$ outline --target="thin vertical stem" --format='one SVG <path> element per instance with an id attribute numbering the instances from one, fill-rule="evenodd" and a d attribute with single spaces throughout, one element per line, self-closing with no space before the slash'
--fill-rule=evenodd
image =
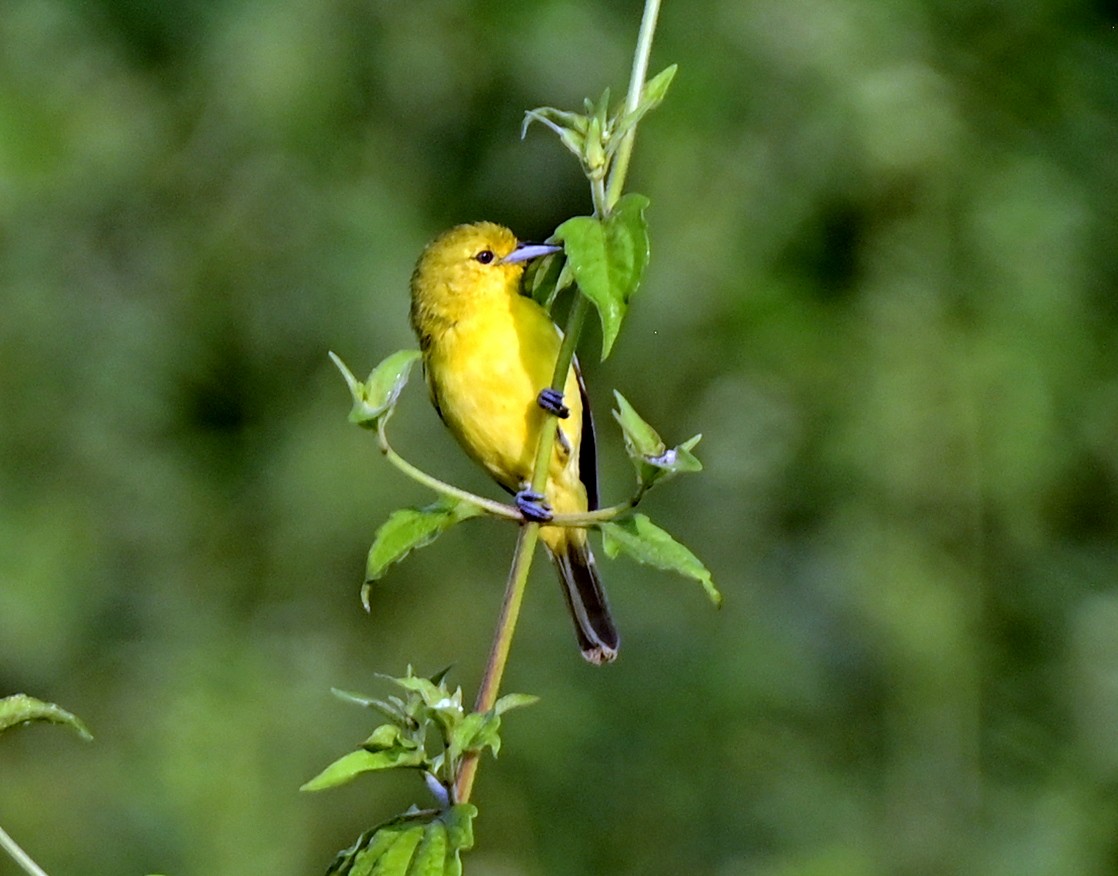
<path id="1" fill-rule="evenodd" d="M 649 59 L 660 6 L 660 0 L 646 0 L 637 42 L 626 101 L 626 111 L 630 113 L 635 111 L 639 104 L 647 74 Z M 615 155 L 607 186 L 605 202 L 602 206 L 603 210 L 600 215 L 604 216 L 608 214 L 621 196 L 635 139 L 636 127 L 634 126 L 626 134 Z"/>
<path id="2" fill-rule="evenodd" d="M 565 390 L 567 379 L 588 305 L 588 300 L 580 293 L 572 303 L 562 344 L 557 359 L 551 383 L 551 388 L 561 393 Z M 547 428 L 546 423 L 541 432 L 532 476 L 532 489 L 541 493 L 545 487 L 556 434 L 555 428 Z"/>
<path id="3" fill-rule="evenodd" d="M 476 712 L 487 712 L 493 709 L 499 695 L 500 685 L 507 662 L 540 528 L 538 523 L 526 522 L 521 528 L 487 665 L 474 707 Z M 642 19 L 626 105 L 629 113 L 637 107 L 643 88 L 660 4 L 658 0 L 647 0 Z M 550 387 L 560 392 L 564 391 L 588 306 L 588 300 L 579 293 L 572 304 Z M 606 188 L 599 184 L 592 187 L 595 211 L 602 218 L 607 216 L 620 195 L 633 145 L 635 128 L 629 131 L 620 146 Z M 546 420 L 540 434 L 533 470 L 532 489 L 541 493 L 545 487 L 555 440 L 555 429 L 547 427 L 550 420 Z M 469 755 L 463 760 L 454 791 L 455 802 L 466 803 L 471 795 L 478 764 L 477 755 Z"/>
<path id="4" fill-rule="evenodd" d="M 475 711 L 488 712 L 493 708 L 497 700 L 501 683 L 524 594 L 535 546 L 538 539 L 539 524 L 530 523 L 521 527 L 501 609 L 485 672 L 475 705 Z M 454 800 L 458 802 L 467 802 L 471 794 L 478 763 L 477 755 L 468 755 L 463 760 L 455 787 Z"/>
<path id="5" fill-rule="evenodd" d="M 508 657 L 539 533 L 539 523 L 525 523 L 521 528 L 486 669 L 474 706 L 475 712 L 487 712 L 494 708 Z M 552 382 L 553 389 L 563 390 L 587 307 L 585 296 L 578 295 L 572 306 Z M 555 437 L 555 429 L 547 428 L 550 417 L 541 430 L 531 488 L 541 492 L 545 486 Z M 464 758 L 455 789 L 455 801 L 468 802 L 471 793 L 478 763 L 476 754 Z"/>
<path id="6" fill-rule="evenodd" d="M 0 827 L 0 848 L 7 852 L 22 869 L 31 876 L 48 876 L 36 863 L 4 830 Z"/>

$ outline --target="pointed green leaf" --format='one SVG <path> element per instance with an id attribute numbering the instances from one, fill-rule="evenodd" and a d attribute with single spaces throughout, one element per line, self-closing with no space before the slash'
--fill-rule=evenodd
<path id="1" fill-rule="evenodd" d="M 365 695 L 336 688 L 331 688 L 332 694 L 344 701 L 353 703 L 362 706 L 370 707 L 379 701 Z"/>
<path id="2" fill-rule="evenodd" d="M 434 685 L 443 685 L 444 680 L 449 674 L 454 664 L 450 664 L 431 675 L 429 679 Z M 409 664 L 408 671 L 411 672 L 411 667 Z"/>
<path id="3" fill-rule="evenodd" d="M 471 849 L 474 843 L 472 824 L 478 810 L 471 804 L 455 804 L 441 814 L 441 818 L 447 827 L 449 846 L 448 851 L 452 853 L 456 867 L 452 869 L 448 859 L 447 876 L 461 876 L 461 866 L 458 860 L 459 852 Z"/>
<path id="4" fill-rule="evenodd" d="M 326 876 L 462 876 L 460 853 L 473 847 L 472 822 L 478 810 L 470 804 L 457 804 L 443 811 L 413 811 L 393 819 L 362 835 L 354 845 L 339 853 Z"/>
<path id="5" fill-rule="evenodd" d="M 336 874 L 348 876 L 369 876 L 378 860 L 399 836 L 400 830 L 395 820 L 365 833 L 358 839 L 354 845 L 337 856 L 327 875 Z"/>
<path id="6" fill-rule="evenodd" d="M 0 732 L 27 722 L 45 722 L 68 726 L 80 735 L 84 740 L 90 741 L 93 737 L 80 719 L 56 704 L 45 702 L 24 694 L 14 694 L 0 700 Z"/>
<path id="7" fill-rule="evenodd" d="M 587 108 L 598 121 L 600 127 L 604 130 L 608 123 L 609 108 L 611 92 L 607 86 L 598 100 L 597 104 L 592 104 L 587 100 Z"/>
<path id="8" fill-rule="evenodd" d="M 383 360 L 370 374 L 364 384 L 358 382 L 339 357 L 330 351 L 329 355 L 342 374 L 350 390 L 354 402 L 349 417 L 350 422 L 371 429 L 378 420 L 389 415 L 407 381 L 411 368 L 421 355 L 418 350 L 400 350 Z"/>
<path id="9" fill-rule="evenodd" d="M 368 555 L 366 570 L 366 581 L 373 581 L 381 577 L 389 566 L 405 558 L 412 550 L 426 546 L 455 524 L 481 513 L 475 505 L 448 499 L 442 499 L 422 508 L 408 508 L 395 511 L 377 531 Z"/>
<path id="10" fill-rule="evenodd" d="M 369 737 L 362 744 L 362 748 L 367 751 L 374 752 L 390 750 L 396 748 L 415 749 L 417 744 L 403 737 L 401 727 L 396 724 L 385 724 L 377 727 Z"/>
<path id="11" fill-rule="evenodd" d="M 554 254 L 531 260 L 526 270 L 523 289 L 524 293 L 545 307 L 549 312 L 554 299 L 562 288 L 561 282 L 564 278 L 564 274 L 568 275 L 566 286 L 573 282 L 573 277 L 569 277 L 569 269 L 566 269 L 566 259 Z"/>
<path id="12" fill-rule="evenodd" d="M 387 701 L 335 688 L 330 691 L 341 700 L 361 706 L 378 710 L 387 717 L 397 722 L 405 717 L 400 705 L 400 701 L 394 697 Z"/>
<path id="13" fill-rule="evenodd" d="M 664 99 L 678 69 L 678 65 L 672 64 L 646 82 L 642 90 L 641 105 L 647 105 L 646 111 L 659 105 Z"/>
<path id="14" fill-rule="evenodd" d="M 357 776 L 365 772 L 408 767 L 422 767 L 426 758 L 422 750 L 413 747 L 401 745 L 374 751 L 370 751 L 363 748 L 349 753 L 334 761 L 316 776 L 301 786 L 301 791 L 318 791 L 348 783 Z"/>
<path id="15" fill-rule="evenodd" d="M 434 820 L 426 827 L 421 841 L 415 852 L 407 872 L 407 876 L 443 876 L 447 861 L 448 839 L 446 825 L 440 820 Z"/>
<path id="16" fill-rule="evenodd" d="M 678 68 L 674 63 L 646 82 L 642 90 L 641 97 L 635 110 L 622 116 L 617 125 L 617 137 L 619 141 L 629 129 L 634 126 L 650 111 L 658 106 L 663 100 Z"/>
<path id="17" fill-rule="evenodd" d="M 613 413 L 623 432 L 626 451 L 634 465 L 641 485 L 647 488 L 658 482 L 676 474 L 702 471 L 702 464 L 690 451 L 700 441 L 700 434 L 673 448 L 667 448 L 657 432 L 639 416 L 631 405 L 619 392 L 614 391 L 618 407 Z"/>
<path id="18" fill-rule="evenodd" d="M 328 355 L 335 365 L 340 371 L 355 402 L 360 399 L 363 389 L 362 384 L 358 381 L 350 370 L 345 364 L 343 360 L 332 351 L 328 351 Z"/>
<path id="19" fill-rule="evenodd" d="M 563 242 L 565 251 L 580 290 L 597 308 L 602 325 L 603 341 L 603 360 L 608 356 L 619 330 L 630 299 L 638 288 L 649 257 L 647 226 L 643 214 L 649 202 L 647 198 L 638 194 L 628 194 L 619 199 L 613 213 L 604 220 L 594 217 L 575 217 L 564 222 L 556 231 L 554 237 Z"/>
<path id="20" fill-rule="evenodd" d="M 497 715 L 501 715 L 510 710 L 515 708 L 519 708 L 532 705 L 539 702 L 539 697 L 534 695 L 514 693 L 510 693 L 499 698 L 494 705 L 494 711 Z"/>
<path id="21" fill-rule="evenodd" d="M 626 447 L 629 454 L 635 460 L 658 456 L 666 450 L 666 446 L 655 429 L 639 416 L 633 407 L 621 393 L 614 389 L 614 394 L 618 407 L 613 414 L 622 429 Z"/>
<path id="22" fill-rule="evenodd" d="M 369 872 L 370 876 L 407 876 L 410 864 L 418 847 L 426 832 L 426 825 L 413 823 L 406 826 L 402 826 L 389 830 L 394 839 L 378 856 L 375 864 Z"/>
<path id="23" fill-rule="evenodd" d="M 701 471 L 703 467 L 701 461 L 691 453 L 691 449 L 701 440 L 701 434 L 692 437 L 682 444 L 668 449 L 657 455 L 645 459 L 646 464 L 654 470 L 650 473 L 642 471 L 642 477 L 648 486 L 679 473 L 691 473 Z"/>
<path id="24" fill-rule="evenodd" d="M 646 515 L 636 513 L 630 517 L 601 524 L 604 552 L 612 559 L 622 552 L 641 563 L 667 571 L 672 571 L 695 580 L 701 584 L 716 607 L 721 606 L 722 596 L 714 586 L 710 572 L 690 550 L 675 540 L 664 530 L 652 523 Z"/>
<path id="25" fill-rule="evenodd" d="M 383 360 L 370 374 L 363 387 L 363 404 L 351 411 L 350 420 L 360 425 L 364 425 L 390 414 L 400 394 L 407 382 L 411 368 L 421 357 L 419 350 L 400 350 Z"/>
<path id="26" fill-rule="evenodd" d="M 600 180 L 604 178 L 608 165 L 608 161 L 604 141 L 605 126 L 596 114 L 590 120 L 581 158 L 582 165 L 587 176 L 592 180 Z"/>
<path id="27" fill-rule="evenodd" d="M 464 716 L 461 722 L 451 729 L 447 737 L 447 750 L 451 760 L 457 762 L 463 754 L 478 753 L 489 747 L 495 755 L 499 752 L 500 744 L 499 730 L 501 719 L 495 712 L 472 712 Z"/>
<path id="28" fill-rule="evenodd" d="M 588 121 L 586 116 L 549 107 L 540 107 L 526 112 L 521 131 L 521 139 L 525 137 L 529 126 L 534 121 L 541 123 L 557 134 L 565 147 L 575 155 L 581 157 L 585 145 Z"/>
<path id="29" fill-rule="evenodd" d="M 456 688 L 453 693 L 443 683 L 436 683 L 432 680 L 413 675 L 388 679 L 406 690 L 418 693 L 426 707 L 436 710 L 449 709 L 457 713 L 463 713 L 462 701 L 463 697 L 461 687 Z"/>

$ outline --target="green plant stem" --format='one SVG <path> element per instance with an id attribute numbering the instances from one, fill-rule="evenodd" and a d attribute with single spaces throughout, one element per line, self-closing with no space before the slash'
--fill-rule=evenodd
<path id="1" fill-rule="evenodd" d="M 475 711 L 488 712 L 493 708 L 497 700 L 526 586 L 527 579 L 539 533 L 539 524 L 530 523 L 521 527 L 519 536 L 508 578 L 495 633 L 485 671 L 475 704 Z M 460 803 L 469 802 L 478 764 L 478 755 L 471 754 L 464 757 L 454 790 L 454 801 Z"/>
<path id="2" fill-rule="evenodd" d="M 562 344 L 558 354 L 550 388 L 560 393 L 564 393 L 575 350 L 589 304 L 586 297 L 579 294 L 572 303 Z M 555 428 L 549 428 L 545 425 L 541 430 L 535 461 L 531 486 L 534 491 L 542 492 L 546 484 L 556 433 Z"/>
<path id="3" fill-rule="evenodd" d="M 493 709 L 499 695 L 500 685 L 507 662 L 540 528 L 538 523 L 526 522 L 521 529 L 508 579 L 494 638 L 482 683 L 475 702 L 474 711 L 484 713 Z M 564 388 L 587 307 L 587 300 L 581 294 L 572 305 L 551 386 L 561 392 Z M 542 492 L 546 484 L 556 429 L 548 427 L 550 416 L 541 430 L 531 485 L 533 491 Z M 477 770 L 477 755 L 469 755 L 464 759 L 455 788 L 456 802 L 468 802 Z"/>
<path id="4" fill-rule="evenodd" d="M 521 529 L 507 583 L 498 623 L 482 683 L 474 707 L 476 712 L 490 712 L 497 700 L 541 525 L 526 521 Z M 660 0 L 646 0 L 626 105 L 630 112 L 637 106 L 643 89 Z M 561 393 L 565 390 L 567 379 L 589 303 L 586 297 L 579 293 L 572 304 L 550 387 Z M 622 142 L 607 186 L 591 184 L 595 213 L 605 219 L 620 196 L 633 144 L 634 126 Z M 548 427 L 549 419 L 542 428 L 534 464 L 531 486 L 534 491 L 543 492 L 547 479 L 555 438 L 556 429 Z M 456 802 L 469 802 L 478 764 L 476 754 L 464 759 L 455 787 Z"/>
<path id="5" fill-rule="evenodd" d="M 0 847 L 7 852 L 24 871 L 32 876 L 48 876 L 35 862 L 4 830 L 0 827 Z"/>
<path id="6" fill-rule="evenodd" d="M 592 511 L 553 515 L 552 524 L 556 526 L 571 527 L 587 527 L 613 520 L 626 514 L 638 505 L 644 494 L 643 489 L 626 501 Z"/>
<path id="7" fill-rule="evenodd" d="M 626 111 L 630 113 L 635 111 L 638 107 L 646 78 L 653 39 L 659 12 L 660 0 L 646 0 L 642 17 L 626 101 Z M 636 135 L 636 126 L 629 130 L 620 144 L 613 160 L 605 195 L 603 217 L 608 214 L 621 196 Z"/>
<path id="8" fill-rule="evenodd" d="M 608 202 L 606 186 L 605 180 L 599 176 L 595 176 L 591 181 L 591 188 L 592 202 L 595 207 L 595 213 L 603 218 L 606 214 L 606 206 Z M 612 209 L 612 203 L 608 206 Z"/>
<path id="9" fill-rule="evenodd" d="M 378 427 L 379 447 L 384 456 L 404 474 L 435 492 L 476 506 L 496 517 L 520 523 L 524 520 L 517 506 L 495 501 L 463 490 L 431 476 L 407 461 L 393 449 L 387 439 L 382 420 Z M 638 505 L 645 493 L 643 488 L 626 501 L 592 511 L 577 513 L 556 514 L 553 518 L 553 526 L 584 527 L 611 520 L 629 511 Z"/>
<path id="10" fill-rule="evenodd" d="M 388 418 L 384 417 L 377 423 L 378 442 L 381 452 L 392 464 L 409 477 L 437 493 L 474 505 L 497 517 L 518 521 L 522 519 L 519 510 L 513 506 L 485 498 L 453 486 L 430 475 L 403 459 L 389 444 L 385 429 L 385 423 Z"/>

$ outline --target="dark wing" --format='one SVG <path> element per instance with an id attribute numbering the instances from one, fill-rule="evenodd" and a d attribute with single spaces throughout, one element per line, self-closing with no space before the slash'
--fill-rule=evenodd
<path id="1" fill-rule="evenodd" d="M 596 452 L 596 440 L 592 413 L 589 400 L 579 365 L 576 358 L 573 362 L 581 399 L 583 412 L 581 438 L 579 453 L 579 476 L 586 489 L 589 511 L 597 510 L 599 501 Z"/>
<path id="2" fill-rule="evenodd" d="M 422 371 L 428 390 L 430 401 L 436 413 L 445 425 L 446 421 L 440 406 L 438 397 L 433 379 L 427 367 L 426 358 L 425 356 L 422 361 Z"/>

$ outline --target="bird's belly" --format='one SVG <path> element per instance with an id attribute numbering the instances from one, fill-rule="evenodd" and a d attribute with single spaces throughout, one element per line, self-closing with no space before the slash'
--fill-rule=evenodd
<path id="1" fill-rule="evenodd" d="M 488 470 L 495 479 L 509 489 L 516 490 L 530 478 L 533 459 L 544 414 L 535 401 L 537 393 L 547 382 L 547 378 L 531 374 L 520 357 L 517 343 L 447 351 L 454 357 L 456 367 L 439 369 L 440 379 L 436 388 L 440 407 L 448 426 L 469 454 Z"/>

